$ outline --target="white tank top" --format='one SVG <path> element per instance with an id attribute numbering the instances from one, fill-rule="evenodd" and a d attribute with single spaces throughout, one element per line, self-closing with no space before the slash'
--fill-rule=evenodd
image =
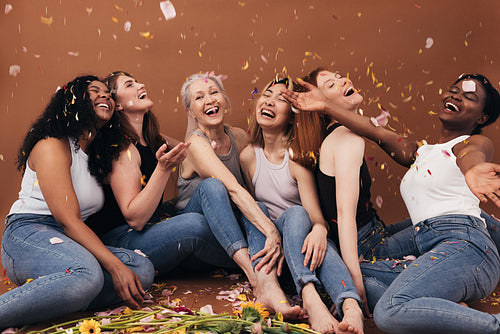
<path id="1" fill-rule="evenodd" d="M 84 153 L 82 149 L 76 149 L 74 143 L 74 139 L 68 139 L 70 144 L 72 159 L 70 171 L 73 185 L 79 204 L 82 218 L 84 220 L 94 213 L 101 209 L 104 203 L 104 194 L 102 189 L 95 179 L 88 171 L 88 156 Z M 21 190 L 19 193 L 19 198 L 12 206 L 9 214 L 22 214 L 27 213 L 45 215 L 52 215 L 43 196 L 38 183 L 36 172 L 30 169 L 27 162 L 21 185 Z"/>
<path id="2" fill-rule="evenodd" d="M 286 151 L 283 162 L 279 165 L 273 164 L 267 159 L 262 148 L 254 145 L 254 149 L 256 156 L 256 167 L 254 175 L 252 179 L 252 183 L 254 187 L 256 199 L 266 205 L 269 211 L 271 219 L 274 220 L 287 209 L 294 205 L 301 205 L 297 182 L 291 177 L 289 167 L 289 155 Z"/>
<path id="3" fill-rule="evenodd" d="M 452 150 L 456 144 L 467 139 L 469 135 L 464 135 L 442 144 L 428 145 L 422 145 L 417 151 L 417 156 L 414 163 L 402 179 L 400 186 L 400 191 L 413 223 L 416 224 L 427 219 L 448 214 L 460 214 L 480 217 L 479 199 L 470 191 L 463 174 L 456 163 L 456 157 Z"/>

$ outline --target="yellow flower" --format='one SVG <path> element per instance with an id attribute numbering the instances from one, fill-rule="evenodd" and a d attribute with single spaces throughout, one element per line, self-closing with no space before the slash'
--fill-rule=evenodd
<path id="1" fill-rule="evenodd" d="M 252 301 L 248 301 L 250 302 L 244 303 L 242 305 L 242 311 L 246 308 L 251 308 L 256 310 L 260 315 L 263 319 L 267 318 L 269 317 L 269 313 L 263 306 L 260 302 L 255 303 Z"/>
<path id="2" fill-rule="evenodd" d="M 85 334 L 100 334 L 101 332 L 100 326 L 99 322 L 96 321 L 92 319 L 90 320 L 85 320 L 79 328 L 80 333 Z"/>

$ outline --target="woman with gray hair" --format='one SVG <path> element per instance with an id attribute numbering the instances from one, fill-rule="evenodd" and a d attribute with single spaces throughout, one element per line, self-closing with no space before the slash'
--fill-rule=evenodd
<path id="1" fill-rule="evenodd" d="M 279 285 L 276 275 L 263 275 L 266 279 L 260 279 L 258 271 L 262 269 L 268 273 L 274 270 L 280 275 L 284 259 L 280 233 L 272 222 L 257 203 L 245 188 L 240 168 L 239 153 L 248 143 L 247 133 L 242 129 L 224 125 L 225 114 L 229 109 L 229 100 L 226 94 L 220 77 L 211 73 L 191 75 L 182 86 L 181 92 L 182 100 L 188 114 L 197 125 L 195 131 L 187 135 L 186 142 L 190 143 L 188 155 L 179 168 L 177 210 L 182 213 L 195 212 L 204 214 L 214 235 L 230 257 L 241 267 L 253 287 L 257 300 L 267 307 L 289 319 L 298 318 L 304 314 L 299 306 L 292 306 L 287 302 L 286 297 Z M 266 236 L 265 247 L 252 258 L 263 257 L 261 262 L 253 269 L 248 250 L 248 245 L 241 228 L 241 224 L 252 224 Z"/>

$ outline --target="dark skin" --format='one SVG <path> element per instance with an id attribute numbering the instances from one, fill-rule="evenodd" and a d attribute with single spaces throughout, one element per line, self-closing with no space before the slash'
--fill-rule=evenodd
<path id="1" fill-rule="evenodd" d="M 283 96 L 296 107 L 304 111 L 314 111 L 329 114 L 354 132 L 375 142 L 393 159 L 403 166 L 410 167 L 414 161 L 418 145 L 416 141 L 411 140 L 383 127 L 373 125 L 369 117 L 363 116 L 344 109 L 339 101 L 329 99 L 316 87 L 304 81 L 299 81 L 308 91 L 299 93 L 286 90 L 282 91 Z M 486 94 L 480 82 L 471 79 L 467 79 L 459 82 L 442 95 L 441 107 L 438 112 L 441 128 L 438 143 L 443 143 L 462 135 L 470 135 L 476 126 L 487 121 L 488 117 L 483 111 Z M 493 144 L 490 139 L 482 135 L 473 135 L 466 140 L 455 145 L 452 150 L 457 158 L 457 165 L 464 175 L 467 183 L 472 192 L 483 202 L 491 200 L 500 208 L 500 165 L 490 162 L 493 156 Z M 474 83 L 474 91 L 463 85 L 463 81 L 469 81 Z"/>

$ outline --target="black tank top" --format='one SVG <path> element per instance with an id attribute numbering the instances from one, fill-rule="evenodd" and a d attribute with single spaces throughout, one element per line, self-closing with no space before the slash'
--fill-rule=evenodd
<path id="1" fill-rule="evenodd" d="M 330 238 L 339 245 L 337 218 L 336 185 L 335 177 L 325 175 L 319 168 L 319 163 L 315 171 L 315 179 L 319 194 L 321 207 L 324 216 L 330 227 Z M 376 210 L 371 206 L 370 197 L 371 177 L 365 160 L 364 158 L 360 169 L 359 196 L 357 205 L 356 220 L 358 228 L 365 225 L 376 215 Z M 328 128 L 326 133 L 325 138 L 342 124 L 336 123 Z"/>
<path id="2" fill-rule="evenodd" d="M 85 222 L 97 235 L 102 234 L 122 225 L 127 224 L 126 220 L 122 214 L 109 184 L 104 184 L 103 188 L 105 196 L 105 202 L 103 208 L 98 212 L 89 217 Z M 138 143 L 135 145 L 138 150 L 141 158 L 141 164 L 140 169 L 142 174 L 143 182 L 140 182 L 143 184 L 142 189 L 145 185 L 149 180 L 157 164 L 157 160 L 154 154 L 148 146 L 144 146 Z M 162 202 L 161 198 L 157 207 L 159 208 Z"/>

